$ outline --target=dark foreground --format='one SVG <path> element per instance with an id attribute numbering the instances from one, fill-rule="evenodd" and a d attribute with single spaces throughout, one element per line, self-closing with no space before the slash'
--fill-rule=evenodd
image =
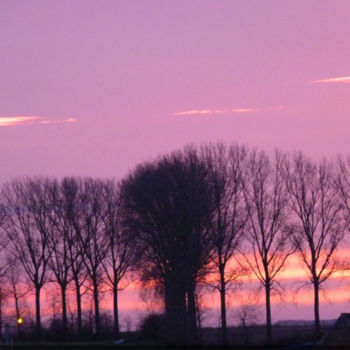
<path id="1" fill-rule="evenodd" d="M 237 349 L 286 350 L 309 350 L 313 349 L 317 350 L 328 349 L 350 349 L 350 344 L 346 345 L 322 346 L 318 345 L 318 339 L 315 339 L 314 332 L 312 327 L 298 326 L 275 326 L 273 330 L 274 338 L 273 343 L 269 345 L 265 344 L 265 328 L 260 326 L 246 328 L 234 327 L 229 328 L 229 345 L 225 346 L 220 345 L 220 329 L 214 328 L 205 328 L 200 331 L 201 345 L 171 346 L 167 345 L 156 339 L 145 339 L 140 332 L 122 333 L 123 342 L 111 340 L 91 341 L 68 341 L 64 342 L 58 341 L 54 342 L 49 339 L 40 342 L 32 340 L 24 340 L 20 341 L 15 339 L 8 345 L 3 344 L 0 349 L 58 349 L 96 349 L 100 350 L 109 349 L 140 350 L 165 348 L 170 349 L 195 349 L 199 348 L 204 349 Z M 328 329 L 323 329 L 324 334 Z"/>

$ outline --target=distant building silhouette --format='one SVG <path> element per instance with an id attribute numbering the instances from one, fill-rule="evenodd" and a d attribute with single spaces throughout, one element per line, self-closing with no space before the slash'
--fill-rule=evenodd
<path id="1" fill-rule="evenodd" d="M 350 345 L 350 313 L 342 313 L 333 326 L 330 330 L 326 332 L 317 345 L 327 346 L 344 345 Z"/>

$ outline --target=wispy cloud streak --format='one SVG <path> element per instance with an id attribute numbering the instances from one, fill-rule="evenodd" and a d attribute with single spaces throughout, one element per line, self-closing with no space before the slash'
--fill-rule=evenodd
<path id="1" fill-rule="evenodd" d="M 39 123 L 42 124 L 50 124 L 67 123 L 72 123 L 77 121 L 77 119 L 73 118 L 67 118 L 69 119 L 59 120 L 40 120 Z"/>
<path id="2" fill-rule="evenodd" d="M 43 117 L 37 116 L 0 116 L 0 127 L 13 126 L 32 124 L 47 124 L 68 123 L 72 123 L 77 121 L 78 120 L 74 118 L 60 119 L 54 120 L 44 119 Z"/>
<path id="3" fill-rule="evenodd" d="M 308 83 L 313 84 L 332 83 L 342 83 L 342 84 L 346 83 L 350 83 L 350 76 L 346 76 L 342 77 L 328 78 L 324 79 L 311 81 Z"/>
<path id="4" fill-rule="evenodd" d="M 245 113 L 249 113 L 265 111 L 280 110 L 284 108 L 283 106 L 279 106 L 277 107 L 273 107 L 251 108 L 233 108 L 227 109 L 229 108 L 223 109 L 199 109 L 184 111 L 172 113 L 173 116 L 182 116 L 203 115 L 211 115 L 226 114 Z"/>
<path id="5" fill-rule="evenodd" d="M 5 117 L 0 117 L 0 127 L 5 126 L 12 126 L 26 124 L 31 124 L 41 118 L 37 116 L 13 116 L 11 117 L 7 116 L 3 116 Z"/>

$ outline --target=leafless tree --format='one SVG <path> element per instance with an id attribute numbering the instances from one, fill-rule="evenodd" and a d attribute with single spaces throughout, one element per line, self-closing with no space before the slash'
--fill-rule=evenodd
<path id="1" fill-rule="evenodd" d="M 69 245 L 74 244 L 71 240 L 72 236 L 74 236 L 74 226 L 70 217 L 73 213 L 69 212 L 74 205 L 65 191 L 65 180 L 63 180 L 63 184 L 60 185 L 57 181 L 52 181 L 50 191 L 49 200 L 51 204 L 53 213 L 50 218 L 51 220 L 52 233 L 49 238 L 50 249 L 52 252 L 48 264 L 53 274 L 55 282 L 59 285 L 61 292 L 62 326 L 63 335 L 66 336 L 68 332 L 67 305 L 67 291 L 68 285 L 72 279 L 71 268 L 74 263 L 75 256 L 71 256 L 72 249 Z"/>
<path id="2" fill-rule="evenodd" d="M 210 184 L 212 188 L 215 208 L 214 213 L 211 217 L 210 232 L 209 238 L 212 242 L 213 247 L 211 258 L 214 268 L 214 274 L 220 276 L 217 282 L 215 278 L 215 288 L 220 292 L 222 340 L 223 344 L 227 344 L 226 294 L 229 284 L 235 281 L 241 274 L 240 270 L 229 268 L 229 264 L 236 252 L 242 238 L 247 217 L 244 200 L 243 191 L 243 184 L 244 162 L 247 150 L 243 147 L 232 145 L 228 151 L 224 144 L 210 144 L 202 147 L 203 158 L 207 164 Z"/>
<path id="3" fill-rule="evenodd" d="M 320 287 L 335 271 L 337 267 L 335 256 L 336 250 L 344 235 L 345 229 L 343 213 L 343 206 L 340 200 L 339 194 L 339 190 L 334 184 L 334 169 L 331 163 L 325 160 L 318 164 L 300 153 L 293 156 L 286 168 L 286 181 L 288 189 L 290 201 L 290 205 L 294 213 L 295 221 L 290 229 L 293 234 L 293 241 L 299 255 L 305 266 L 314 289 L 314 304 L 315 326 L 316 334 L 320 336 L 319 293 Z"/>
<path id="4" fill-rule="evenodd" d="M 338 190 L 338 192 L 343 203 L 344 211 L 345 218 L 347 226 L 348 231 L 350 228 L 350 156 L 345 157 L 347 158 L 339 157 L 337 161 L 337 172 L 335 178 L 335 185 Z"/>
<path id="5" fill-rule="evenodd" d="M 30 279 L 35 289 L 36 326 L 37 336 L 41 336 L 40 297 L 40 292 L 47 279 L 47 272 L 48 262 L 51 254 L 49 242 L 49 238 L 51 234 L 51 219 L 52 209 L 49 204 L 48 197 L 51 185 L 51 180 L 44 178 L 39 178 L 33 179 L 28 178 L 20 180 L 15 180 L 7 184 L 3 187 L 2 196 L 3 203 L 6 213 L 4 228 L 9 239 L 9 248 L 14 256 L 20 261 L 26 273 Z"/>
<path id="6" fill-rule="evenodd" d="M 100 321 L 99 294 L 104 278 L 103 274 L 104 272 L 102 262 L 105 259 L 109 242 L 103 230 L 105 207 L 102 195 L 103 191 L 103 181 L 89 178 L 82 180 L 82 185 L 79 192 L 79 205 L 81 209 L 81 230 L 79 233 L 79 243 L 84 254 L 83 260 L 88 276 L 90 282 L 93 295 L 95 316 L 95 327 L 96 335 L 99 336 L 101 328 Z"/>
<path id="7" fill-rule="evenodd" d="M 253 291 L 248 291 L 246 290 L 238 296 L 237 301 L 238 299 L 238 304 L 234 317 L 238 321 L 240 326 L 242 327 L 244 332 L 245 344 L 249 344 L 249 326 L 256 324 L 258 322 L 261 315 L 261 305 L 259 305 L 259 290 Z"/>
<path id="8" fill-rule="evenodd" d="M 0 338 L 2 334 L 2 330 L 3 310 L 4 306 L 9 296 L 9 293 L 6 287 L 6 277 L 8 269 L 8 265 L 6 262 L 6 260 L 3 255 L 0 258 L 2 262 L 0 269 Z"/>
<path id="9" fill-rule="evenodd" d="M 126 285 L 122 286 L 119 284 L 133 265 L 135 256 L 135 246 L 133 242 L 127 238 L 123 231 L 121 223 L 122 221 L 120 206 L 119 188 L 113 179 L 103 182 L 103 191 L 101 194 L 104 204 L 103 225 L 103 231 L 105 235 L 107 247 L 106 256 L 101 260 L 106 276 L 106 282 L 111 288 L 113 295 L 113 317 L 114 315 L 113 329 L 115 336 L 119 336 L 118 294 Z"/>
<path id="10" fill-rule="evenodd" d="M 68 277 L 68 281 L 72 280 L 74 284 L 74 291 L 76 295 L 78 333 L 81 334 L 82 330 L 82 297 L 84 293 L 83 286 L 87 276 L 84 261 L 85 250 L 81 243 L 83 225 L 82 210 L 80 193 L 82 186 L 82 182 L 81 178 L 67 177 L 60 182 L 60 207 L 61 212 L 59 213 L 60 219 L 58 222 L 64 232 L 63 242 L 66 241 L 67 255 L 63 257 L 68 260 L 68 264 L 67 268 L 70 275 Z"/>
<path id="11" fill-rule="evenodd" d="M 284 157 L 276 151 L 272 161 L 264 151 L 251 150 L 246 164 L 247 172 L 244 178 L 244 193 L 249 225 L 247 228 L 246 241 L 248 250 L 242 251 L 244 260 L 263 287 L 265 291 L 266 309 L 266 330 L 267 340 L 271 342 L 272 336 L 271 309 L 271 293 L 274 288 L 278 288 L 279 284 L 277 279 L 279 274 L 284 267 L 287 259 L 292 252 L 287 235 L 286 225 L 289 212 L 287 194 L 285 184 L 283 180 L 283 169 Z"/>
<path id="12" fill-rule="evenodd" d="M 13 298 L 15 309 L 15 313 L 17 319 L 23 316 L 21 305 L 21 301 L 27 294 L 31 292 L 32 286 L 28 282 L 24 280 L 23 275 L 23 268 L 18 260 L 8 255 L 7 260 L 7 266 L 5 283 L 9 296 Z M 20 327 L 20 325 L 17 326 Z"/>

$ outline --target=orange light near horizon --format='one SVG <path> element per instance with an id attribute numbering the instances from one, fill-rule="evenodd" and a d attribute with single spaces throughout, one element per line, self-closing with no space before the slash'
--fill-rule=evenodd
<path id="1" fill-rule="evenodd" d="M 23 324 L 23 320 L 20 316 L 17 320 L 17 324 L 19 325 Z"/>

